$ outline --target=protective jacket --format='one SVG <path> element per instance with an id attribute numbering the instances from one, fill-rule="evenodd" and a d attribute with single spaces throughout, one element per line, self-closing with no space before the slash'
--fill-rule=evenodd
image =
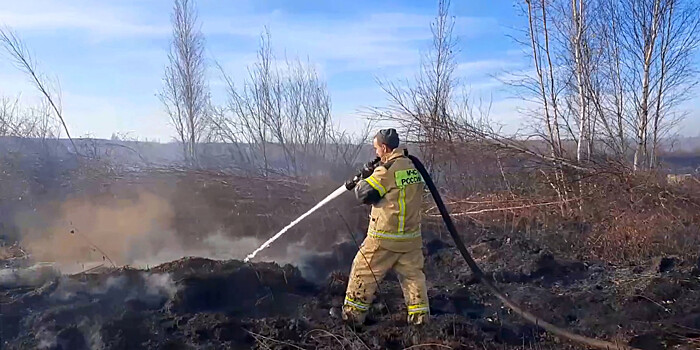
<path id="1" fill-rule="evenodd" d="M 383 247 L 400 253 L 421 247 L 421 208 L 424 185 L 424 180 L 411 161 L 406 155 L 407 151 L 403 148 L 398 148 L 383 157 L 381 164 L 374 170 L 373 174 L 359 183 L 355 188 L 356 198 L 363 203 L 372 205 L 367 235 L 380 240 Z"/>
<path id="2" fill-rule="evenodd" d="M 359 324 L 363 323 L 367 313 L 375 297 L 376 290 L 388 271 L 393 269 L 397 274 L 402 288 L 407 309 L 409 323 L 420 324 L 427 322 L 430 313 L 425 276 L 423 271 L 424 259 L 422 248 L 420 219 L 423 190 L 423 179 L 407 156 L 405 149 L 396 149 L 381 160 L 382 164 L 376 168 L 372 174 L 355 187 L 356 197 L 363 203 L 372 205 L 368 234 L 353 261 L 343 308 L 343 319 Z"/>

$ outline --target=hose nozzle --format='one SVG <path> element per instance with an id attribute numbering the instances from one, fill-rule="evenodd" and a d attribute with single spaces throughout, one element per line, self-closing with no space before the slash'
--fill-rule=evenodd
<path id="1" fill-rule="evenodd" d="M 378 166 L 381 161 L 381 157 L 377 157 L 374 159 L 364 164 L 362 168 L 353 178 L 346 181 L 345 184 L 346 189 L 349 191 L 353 190 L 356 185 L 362 180 L 368 177 L 373 173 L 375 168 Z"/>

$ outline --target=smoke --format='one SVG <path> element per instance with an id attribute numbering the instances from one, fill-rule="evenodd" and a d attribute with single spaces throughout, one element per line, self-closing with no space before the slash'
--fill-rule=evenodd
<path id="1" fill-rule="evenodd" d="M 240 259 L 260 244 L 260 240 L 252 237 L 232 238 L 226 237 L 222 231 L 199 233 L 197 240 L 185 239 L 177 233 L 175 211 L 171 202 L 164 197 L 144 191 L 131 198 L 107 199 L 96 197 L 73 198 L 64 202 L 47 204 L 37 210 L 20 215 L 16 221 L 20 226 L 22 234 L 20 243 L 29 253 L 34 261 L 55 262 L 63 273 L 76 273 L 100 265 L 109 266 L 113 263 L 118 266 L 130 265 L 134 267 L 145 268 L 189 256 L 207 257 L 213 259 Z"/>
<path id="2" fill-rule="evenodd" d="M 131 198 L 109 199 L 94 197 L 73 198 L 63 202 L 46 204 L 36 211 L 21 214 L 16 221 L 22 230 L 21 243 L 35 261 L 55 262 L 64 273 L 75 273 L 99 265 L 110 266 L 112 262 L 119 266 L 147 267 L 189 256 L 196 256 L 217 259 L 241 259 L 261 244 L 262 240 L 252 237 L 229 238 L 221 231 L 198 233 L 198 239 L 185 241 L 175 230 L 176 220 L 175 211 L 171 202 L 162 196 L 144 190 Z"/>
<path id="3" fill-rule="evenodd" d="M 154 254 L 144 254 L 139 250 L 131 250 L 130 256 L 134 266 L 154 266 L 161 263 L 176 260 L 188 256 L 193 256 L 219 260 L 242 259 L 243 257 L 262 243 L 262 241 L 254 237 L 247 237 L 233 238 L 225 236 L 222 232 L 219 231 L 206 236 L 195 245 L 191 245 L 187 247 L 181 244 L 175 244 L 171 243 L 167 249 L 161 249 Z"/>
<path id="4" fill-rule="evenodd" d="M 192 256 L 221 260 L 242 259 L 257 248 L 275 232 L 276 223 L 256 222 L 265 218 L 247 215 L 239 222 L 223 221 L 216 223 L 225 207 L 215 207 L 219 214 L 209 215 L 211 204 L 201 200 L 182 201 L 182 194 L 177 196 L 162 187 L 145 189 L 141 186 L 121 188 L 118 196 L 108 193 L 86 194 L 61 201 L 46 202 L 33 210 L 19 213 L 14 221 L 21 233 L 20 244 L 28 253 L 33 261 L 54 263 L 57 269 L 64 273 L 73 274 L 101 266 L 130 266 L 138 268 L 147 268 L 185 257 Z M 255 261 L 274 261 L 281 264 L 288 263 L 299 266 L 304 265 L 304 275 L 312 275 L 314 266 L 308 264 L 309 256 L 331 250 L 339 234 L 333 228 L 337 221 L 330 219 L 327 213 L 317 218 L 310 218 L 263 251 Z M 5 271 L 0 276 L 0 284 L 10 284 L 27 277 L 14 276 Z M 202 218 L 201 231 L 196 232 L 198 225 L 192 225 Z M 267 236 L 260 227 L 273 227 Z M 262 232 L 248 232 L 247 228 L 254 228 Z M 311 224 L 317 219 L 322 225 Z M 241 210 L 234 206 L 230 210 Z"/>
<path id="5" fill-rule="evenodd" d="M 47 261 L 56 262 L 64 272 L 76 272 L 82 270 L 86 264 L 95 263 L 110 265 L 110 260 L 117 265 L 128 265 L 133 263 L 136 258 L 156 254 L 163 250 L 172 249 L 179 241 L 170 227 L 174 217 L 173 209 L 169 202 L 163 198 L 148 192 L 142 192 L 131 198 L 75 198 L 57 203 L 47 203 L 35 211 L 22 213 L 15 221 L 20 227 L 22 234 L 20 243 L 30 254 L 35 261 Z"/>
<path id="6" fill-rule="evenodd" d="M 85 316 L 77 325 L 72 325 L 62 330 L 57 333 L 48 329 L 47 327 L 42 327 L 36 332 L 37 348 L 40 349 L 104 349 L 105 347 L 100 330 L 101 330 L 101 324 Z"/>
<path id="7" fill-rule="evenodd" d="M 304 278 L 315 283 L 322 283 L 335 271 L 341 271 L 349 274 L 349 268 L 358 249 L 354 242 L 341 242 L 343 243 L 334 244 L 331 251 L 311 254 L 301 254 L 295 263 Z"/>
<path id="8" fill-rule="evenodd" d="M 142 277 L 146 286 L 146 291 L 147 295 L 162 296 L 166 297 L 169 299 L 173 298 L 176 294 L 178 290 L 178 287 L 169 274 L 143 274 Z"/>
<path id="9" fill-rule="evenodd" d="M 87 318 L 79 323 L 78 328 L 83 334 L 89 348 L 90 349 L 104 349 L 105 347 L 102 337 L 101 332 L 101 325 Z"/>
<path id="10" fill-rule="evenodd" d="M 81 295 L 103 295 L 114 289 L 118 290 L 123 289 L 126 284 L 126 276 L 109 276 L 105 282 L 92 287 L 88 283 L 65 277 L 61 279 L 60 283 L 50 296 L 52 299 L 63 302 L 71 300 Z"/>
<path id="11" fill-rule="evenodd" d="M 57 339 L 55 333 L 50 331 L 42 326 L 36 334 L 36 338 L 38 341 L 37 347 L 40 349 L 48 349 L 55 348 L 57 344 Z"/>
<path id="12" fill-rule="evenodd" d="M 8 288 L 23 287 L 39 287 L 50 281 L 55 280 L 60 275 L 59 271 L 50 264 L 36 264 L 27 268 L 10 268 L 0 270 L 0 287 Z"/>
<path id="13" fill-rule="evenodd" d="M 110 297 L 107 299 L 119 302 L 137 300 L 151 306 L 158 307 L 175 296 L 179 288 L 169 273 L 154 273 L 140 272 L 136 274 L 109 276 L 106 280 L 89 282 L 63 277 L 55 290 L 51 293 L 50 298 L 55 301 L 66 302 L 81 298 L 92 297 Z"/>

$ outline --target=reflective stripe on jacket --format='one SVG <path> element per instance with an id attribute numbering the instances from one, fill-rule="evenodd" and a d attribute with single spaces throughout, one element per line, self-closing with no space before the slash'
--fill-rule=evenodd
<path id="1" fill-rule="evenodd" d="M 356 196 L 361 202 L 372 205 L 368 232 L 368 236 L 382 240 L 421 242 L 421 208 L 424 185 L 424 180 L 409 158 L 405 156 L 405 149 L 397 148 L 391 153 L 382 158 L 382 164 L 375 169 L 372 175 L 358 184 L 355 189 Z"/>

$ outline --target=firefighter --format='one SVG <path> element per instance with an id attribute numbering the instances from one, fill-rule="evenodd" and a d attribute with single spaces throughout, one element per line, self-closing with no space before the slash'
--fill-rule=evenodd
<path id="1" fill-rule="evenodd" d="M 378 132 L 372 142 L 380 163 L 370 175 L 358 182 L 354 190 L 357 199 L 364 204 L 372 205 L 367 235 L 354 259 L 351 270 L 342 313 L 343 320 L 355 326 L 362 325 L 374 298 L 376 290 L 388 271 L 392 269 L 397 273 L 407 307 L 409 324 L 420 325 L 428 322 L 430 313 L 424 273 L 424 257 L 422 251 L 421 224 L 421 209 L 424 180 L 407 155 L 406 149 L 399 146 L 399 137 L 395 129 L 383 129 Z"/>

